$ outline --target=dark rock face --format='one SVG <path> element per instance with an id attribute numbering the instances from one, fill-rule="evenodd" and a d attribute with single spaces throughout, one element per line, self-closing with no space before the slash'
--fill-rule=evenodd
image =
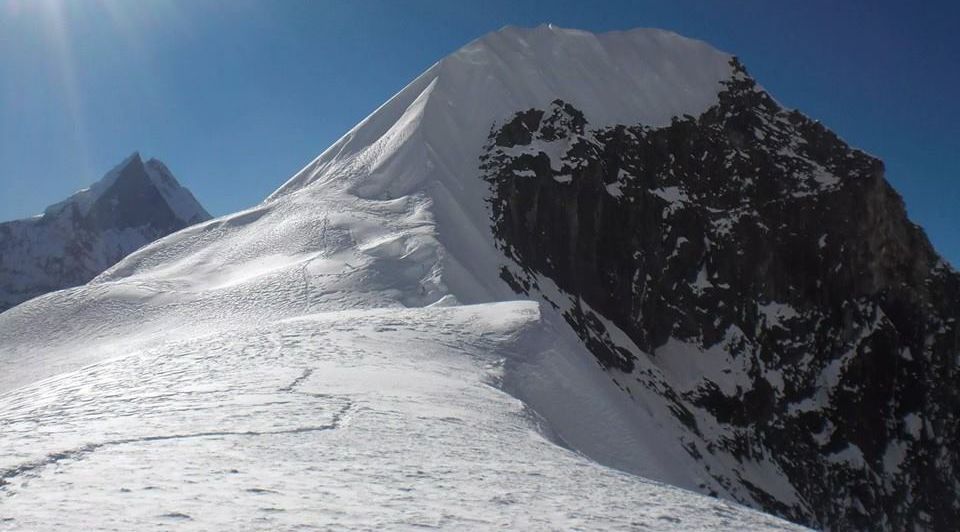
<path id="1" fill-rule="evenodd" d="M 136 153 L 114 170 L 102 181 L 89 190 L 51 207 L 40 217 L 0 223 L 0 312 L 27 300 L 45 293 L 86 283 L 123 258 L 144 245 L 188 226 L 209 219 L 209 215 L 184 188 L 180 187 L 162 164 L 154 160 L 144 163 Z"/>
<path id="2" fill-rule="evenodd" d="M 190 220 L 180 221 L 148 177 L 143 164 L 136 161 L 124 167 L 115 183 L 95 201 L 86 216 L 77 216 L 80 225 L 86 229 L 96 231 L 142 227 L 148 227 L 152 233 L 161 236 L 182 228 Z M 74 206 L 74 214 L 80 214 Z"/>
<path id="3" fill-rule="evenodd" d="M 901 198 L 883 178 L 883 163 L 849 146 L 822 125 L 776 104 L 734 59 L 734 76 L 727 81 L 716 105 L 697 117 L 679 116 L 666 128 L 626 125 L 590 131 L 585 116 L 569 104 L 557 100 L 550 109 L 522 111 L 492 133 L 481 166 L 489 186 L 494 236 L 511 263 L 500 274 L 517 292 L 545 298 L 557 308 L 626 393 L 638 386 L 656 390 L 682 425 L 681 445 L 705 467 L 712 480 L 702 487 L 808 525 L 839 530 L 953 529 L 960 520 L 960 325 L 960 275 L 938 257 L 922 230 L 908 220 Z M 703 369 L 692 379 L 675 380 L 676 368 Z M 546 279 L 560 287 L 561 296 L 542 287 Z M 615 339 L 614 326 L 634 344 Z M 765 475 L 748 475 L 759 466 Z"/>

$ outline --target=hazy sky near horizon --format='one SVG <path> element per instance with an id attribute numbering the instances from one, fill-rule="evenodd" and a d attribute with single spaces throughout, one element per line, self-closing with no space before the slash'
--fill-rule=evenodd
<path id="1" fill-rule="evenodd" d="M 0 0 L 0 220 L 29 216 L 92 182 L 133 151 L 163 160 L 213 215 L 225 214 L 259 202 L 356 123 L 436 61 L 473 39 L 506 25 L 533 26 L 547 22 L 595 31 L 657 26 L 706 41 L 741 58 L 755 78 L 781 102 L 822 121 L 850 143 L 885 160 L 889 180 L 904 196 L 912 219 L 926 228 L 936 247 L 957 267 L 960 259 L 960 103 L 956 95 L 960 80 L 960 5 L 955 2 L 843 1 L 624 1 L 278 0 Z"/>

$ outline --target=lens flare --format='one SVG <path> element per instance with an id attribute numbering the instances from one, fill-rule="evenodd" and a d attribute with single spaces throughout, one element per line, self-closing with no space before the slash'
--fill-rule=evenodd
<path id="1" fill-rule="evenodd" d="M 72 130 L 69 144 L 57 148 L 72 150 L 85 172 L 79 172 L 78 180 L 92 171 L 92 140 L 89 134 L 93 94 L 85 94 L 84 89 L 96 81 L 97 62 L 104 61 L 123 65 L 127 72 L 126 80 L 142 95 L 144 105 L 164 100 L 157 92 L 163 85 L 155 80 L 151 63 L 151 37 L 175 38 L 174 34 L 187 28 L 186 18 L 174 0 L 0 0 L 0 38 L 6 23 L 32 37 L 35 46 L 34 65 L 45 74 Z M 23 86 L 12 82 L 5 90 L 2 105 L 14 107 L 18 106 L 16 94 Z"/>

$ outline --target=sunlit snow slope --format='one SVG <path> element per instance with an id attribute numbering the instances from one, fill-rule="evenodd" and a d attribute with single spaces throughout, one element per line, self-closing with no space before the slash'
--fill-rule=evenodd
<path id="1" fill-rule="evenodd" d="M 36 383 L 0 398 L 4 431 L 0 443 L 0 527 L 25 530 L 170 527 L 203 530 L 338 528 L 569 528 L 710 530 L 746 528 L 795 529 L 772 517 L 602 467 L 549 441 L 535 413 L 497 387 L 512 364 L 527 364 L 522 329 L 537 326 L 537 305 L 519 302 L 448 308 L 369 310 L 321 314 L 248 327 L 242 332 L 180 340 Z"/>
<path id="2" fill-rule="evenodd" d="M 0 526 L 29 529 L 166 526 L 273 529 L 306 526 L 393 527 L 397 526 L 679 529 L 791 528 L 774 518 L 608 468 L 617 468 L 692 489 L 703 484 L 703 470 L 676 446 L 670 417 L 661 403 L 639 408 L 620 391 L 552 307 L 521 301 L 498 276 L 505 260 L 494 244 L 478 159 L 490 129 L 524 107 L 545 107 L 558 97 L 578 104 L 597 124 L 636 121 L 663 126 L 675 115 L 701 112 L 716 101 L 720 81 L 730 76 L 729 56 L 668 32 L 645 30 L 598 35 L 546 26 L 529 30 L 509 28 L 483 38 L 435 64 L 257 207 L 185 229 L 140 250 L 86 285 L 40 297 L 0 314 Z"/>

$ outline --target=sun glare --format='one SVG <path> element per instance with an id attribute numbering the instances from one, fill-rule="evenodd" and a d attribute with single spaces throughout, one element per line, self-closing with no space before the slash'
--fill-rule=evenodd
<path id="1" fill-rule="evenodd" d="M 35 64 L 46 71 L 61 99 L 65 113 L 72 127 L 74 148 L 81 157 L 85 166 L 90 164 L 90 139 L 88 135 L 88 115 L 83 82 L 91 76 L 91 65 L 101 61 L 114 61 L 121 57 L 129 79 L 145 92 L 145 101 L 156 99 L 157 95 L 151 93 L 157 85 L 149 79 L 151 58 L 145 38 L 153 28 L 162 27 L 165 32 L 185 29 L 184 18 L 174 0 L 0 0 L 0 22 L 5 22 L 31 36 L 36 44 Z M 90 44 L 104 35 L 113 35 L 121 46 L 105 49 L 91 48 Z"/>

